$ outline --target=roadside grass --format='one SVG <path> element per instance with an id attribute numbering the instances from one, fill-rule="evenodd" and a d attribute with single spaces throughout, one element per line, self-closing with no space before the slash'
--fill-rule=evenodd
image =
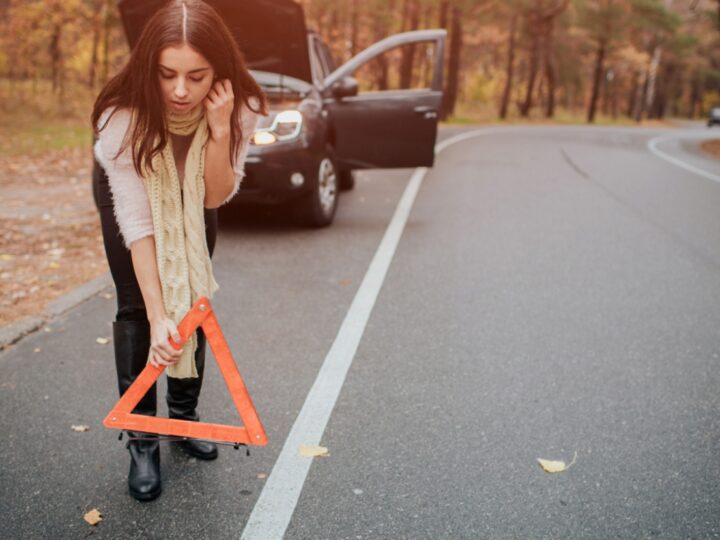
<path id="1" fill-rule="evenodd" d="M 558 107 L 553 118 L 545 118 L 542 111 L 538 108 L 533 109 L 527 118 L 520 117 L 515 106 L 511 106 L 507 120 L 499 119 L 497 108 L 488 104 L 458 104 L 455 114 L 444 123 L 448 125 L 482 124 L 505 125 L 523 124 L 554 125 L 583 125 L 616 126 L 661 127 L 674 127 L 670 122 L 663 120 L 644 120 L 639 123 L 621 114 L 614 118 L 610 115 L 605 115 L 600 112 L 596 115 L 595 124 L 588 124 L 586 120 L 586 112 L 581 110 L 570 110 L 562 107 Z"/>
<path id="2" fill-rule="evenodd" d="M 13 81 L 6 79 L 0 79 L 0 123 L 3 135 L 0 139 L 0 157 L 32 156 L 41 155 L 50 150 L 74 148 L 84 146 L 89 148 L 92 140 L 89 118 L 95 91 L 80 85 L 68 85 L 63 97 L 53 94 L 49 81 Z"/>

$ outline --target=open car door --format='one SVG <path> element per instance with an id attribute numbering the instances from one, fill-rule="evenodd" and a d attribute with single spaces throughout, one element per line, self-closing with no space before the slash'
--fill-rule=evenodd
<path id="1" fill-rule="evenodd" d="M 433 165 L 438 119 L 442 102 L 443 55 L 446 32 L 443 28 L 406 32 L 389 36 L 359 53 L 326 77 L 323 83 L 323 94 L 335 137 L 335 153 L 340 168 L 351 169 L 414 167 Z M 431 88 L 417 89 L 381 90 L 357 93 L 356 82 L 350 74 L 384 53 L 395 48 L 423 42 L 435 42 Z"/>

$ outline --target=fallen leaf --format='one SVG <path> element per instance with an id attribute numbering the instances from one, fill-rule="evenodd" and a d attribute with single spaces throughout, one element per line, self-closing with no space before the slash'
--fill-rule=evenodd
<path id="1" fill-rule="evenodd" d="M 112 299 L 113 297 L 113 295 L 109 293 L 102 293 L 101 296 L 106 299 Z"/>
<path id="2" fill-rule="evenodd" d="M 97 339 L 96 337 L 96 342 L 103 345 L 108 343 L 109 342 L 108 338 L 98 337 Z"/>
<path id="3" fill-rule="evenodd" d="M 570 464 L 566 464 L 564 461 L 554 460 L 549 460 L 538 458 L 537 460 L 540 466 L 545 472 L 550 473 L 557 473 L 565 471 L 571 467 L 575 463 L 577 456 L 577 452 L 575 452 L 572 462 Z"/>
<path id="4" fill-rule="evenodd" d="M 352 279 L 340 279 L 339 281 L 338 279 L 338 284 L 343 285 L 348 285 L 352 284 Z"/>
<path id="5" fill-rule="evenodd" d="M 37 353 L 41 351 L 41 348 L 39 347 L 37 347 L 33 349 L 33 352 Z"/>
<path id="6" fill-rule="evenodd" d="M 267 474 L 265 473 L 258 473 L 257 476 L 258 479 L 265 479 L 267 476 Z"/>
<path id="7" fill-rule="evenodd" d="M 85 425 L 72 425 L 71 428 L 73 431 L 80 432 L 85 432 L 89 431 L 89 426 Z"/>
<path id="8" fill-rule="evenodd" d="M 91 525 L 96 526 L 102 519 L 102 514 L 96 509 L 92 509 L 83 516 L 85 521 Z"/>
<path id="9" fill-rule="evenodd" d="M 299 451 L 301 456 L 306 457 L 325 457 L 329 456 L 328 448 L 316 445 L 301 445 Z"/>

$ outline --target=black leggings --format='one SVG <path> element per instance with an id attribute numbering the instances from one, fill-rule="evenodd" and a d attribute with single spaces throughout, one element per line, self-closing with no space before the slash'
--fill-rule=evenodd
<path id="1" fill-rule="evenodd" d="M 130 252 L 125 246 L 114 213 L 112 199 L 108 183 L 108 179 L 103 169 L 95 162 L 93 172 L 93 195 L 99 211 L 105 250 L 111 274 L 116 288 L 117 306 L 116 321 L 128 320 L 139 321 L 147 320 L 147 314 L 140 288 L 135 275 Z M 204 215 L 208 248 L 211 258 L 214 251 L 218 224 L 217 209 L 204 209 Z"/>

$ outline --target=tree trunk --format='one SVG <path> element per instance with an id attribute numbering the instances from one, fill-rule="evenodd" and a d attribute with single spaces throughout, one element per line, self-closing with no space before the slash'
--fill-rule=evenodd
<path id="1" fill-rule="evenodd" d="M 693 76 L 691 80 L 691 85 L 689 102 L 689 106 L 687 114 L 688 118 L 693 119 L 695 118 L 697 110 L 697 106 L 700 100 L 700 82 L 698 73 L 696 72 Z"/>
<path id="2" fill-rule="evenodd" d="M 94 5 L 93 22 L 93 37 L 91 57 L 88 79 L 88 86 L 90 89 L 94 88 L 97 71 L 99 43 L 100 44 L 101 29 L 103 17 L 104 1 L 102 0 L 96 0 Z"/>
<path id="3" fill-rule="evenodd" d="M 610 99 L 609 92 L 609 82 L 606 75 L 602 78 L 600 95 L 601 107 L 602 113 L 607 116 L 609 113 L 609 103 Z"/>
<path id="4" fill-rule="evenodd" d="M 648 84 L 648 79 L 647 72 L 639 74 L 638 79 L 637 92 L 634 100 L 635 104 L 635 108 L 633 112 L 633 119 L 639 123 L 642 119 L 645 109 L 645 107 Z"/>
<path id="5" fill-rule="evenodd" d="M 358 7 L 358 0 L 352 0 L 351 27 L 350 38 L 351 42 L 350 55 L 351 57 L 355 55 L 359 50 L 358 43 L 358 20 L 359 16 Z"/>
<path id="6" fill-rule="evenodd" d="M 655 97 L 655 93 L 657 74 L 662 54 L 662 47 L 658 44 L 654 49 L 650 65 L 648 69 L 647 88 L 645 108 L 652 117 L 654 108 L 653 104 Z"/>
<path id="7" fill-rule="evenodd" d="M 374 83 L 377 90 L 386 90 L 389 86 L 389 68 L 387 54 L 381 54 L 372 61 Z M 374 41 L 378 41 L 388 34 L 386 23 L 381 14 L 374 13 L 373 25 Z"/>
<path id="8" fill-rule="evenodd" d="M 51 59 L 51 72 L 52 90 L 54 94 L 60 90 L 61 64 L 62 59 L 60 47 L 62 28 L 60 24 L 55 24 L 51 37 L 48 51 Z"/>
<path id="9" fill-rule="evenodd" d="M 448 16 L 449 0 L 441 0 L 439 8 L 439 12 L 438 23 L 439 28 L 443 28 L 447 29 L 448 23 Z"/>
<path id="10" fill-rule="evenodd" d="M 609 88 L 610 96 L 610 113 L 613 119 L 617 119 L 618 115 L 618 89 L 620 86 L 620 81 L 616 75 L 611 82 L 610 89 Z"/>
<path id="11" fill-rule="evenodd" d="M 639 77 L 636 73 L 632 72 L 630 73 L 631 81 L 631 86 L 630 91 L 628 95 L 628 104 L 626 112 L 626 116 L 629 118 L 633 118 L 633 113 L 635 109 L 635 101 L 637 94 L 638 79 Z"/>
<path id="12" fill-rule="evenodd" d="M 101 79 L 103 84 L 108 81 L 109 73 L 109 48 L 111 25 L 111 15 L 114 8 L 113 0 L 106 0 L 105 4 L 104 13 L 105 14 L 104 21 L 103 50 L 103 58 Z"/>
<path id="13" fill-rule="evenodd" d="M 539 49 L 541 40 L 540 37 L 541 35 L 540 20 L 532 15 L 528 15 L 528 21 L 527 28 L 532 32 L 532 39 L 530 44 L 527 86 L 526 87 L 525 97 L 519 108 L 520 115 L 524 118 L 528 117 L 533 104 L 533 96 L 535 84 L 539 67 Z"/>
<path id="14" fill-rule="evenodd" d="M 406 89 L 412 87 L 412 80 L 415 50 L 415 45 L 404 45 L 401 50 L 400 84 L 400 88 Z M 419 8 L 417 0 L 407 0 L 406 5 L 408 10 L 409 28 L 406 30 L 417 30 L 419 22 Z"/>
<path id="15" fill-rule="evenodd" d="M 555 60 L 553 52 L 553 21 L 551 20 L 548 24 L 544 48 L 545 54 L 544 67 L 545 65 L 545 77 L 547 85 L 547 100 L 545 112 L 545 118 L 551 118 L 554 116 L 555 104 L 556 78 L 556 69 Z"/>
<path id="16" fill-rule="evenodd" d="M 454 113 L 456 103 L 458 95 L 460 59 L 462 44 L 462 12 L 461 8 L 457 6 L 453 6 L 452 11 L 452 16 L 449 59 L 449 62 L 445 92 L 443 94 L 443 105 L 441 115 L 441 120 L 445 120 Z"/>
<path id="17" fill-rule="evenodd" d="M 517 11 L 514 11 L 511 19 L 508 40 L 508 52 L 506 66 L 506 73 L 505 84 L 502 95 L 499 115 L 501 119 L 506 119 L 509 105 L 513 81 L 515 46 L 515 34 L 518 15 Z"/>
<path id="18" fill-rule="evenodd" d="M 591 97 L 588 110 L 587 119 L 587 123 L 593 123 L 595 119 L 598 98 L 600 86 L 601 78 L 604 71 L 604 61 L 606 49 L 606 42 L 603 40 L 598 43 L 594 73 L 592 91 Z"/>

